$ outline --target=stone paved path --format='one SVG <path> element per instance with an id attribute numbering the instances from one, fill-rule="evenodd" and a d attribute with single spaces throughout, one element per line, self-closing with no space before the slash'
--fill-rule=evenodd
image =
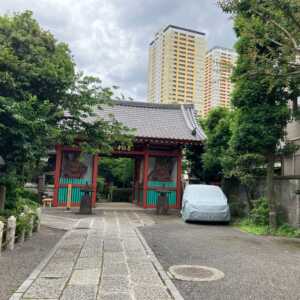
<path id="1" fill-rule="evenodd" d="M 64 222 L 62 217 L 58 218 L 48 215 L 45 219 L 47 223 L 61 228 L 65 226 L 69 230 L 62 239 L 46 264 L 35 270 L 10 299 L 53 299 L 74 300 L 78 299 L 125 300 L 129 299 L 138 300 L 148 299 L 152 300 L 164 300 L 173 299 L 169 290 L 160 276 L 140 236 L 136 230 L 137 226 L 153 223 L 151 217 L 144 213 L 107 211 L 101 216 L 96 216 L 75 220 L 68 219 Z"/>

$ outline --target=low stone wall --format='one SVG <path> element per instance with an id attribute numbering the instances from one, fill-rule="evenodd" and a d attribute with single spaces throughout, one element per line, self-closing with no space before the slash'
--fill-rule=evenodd
<path id="1" fill-rule="evenodd" d="M 275 182 L 275 194 L 276 200 L 280 209 L 281 216 L 285 222 L 293 226 L 300 228 L 300 194 L 296 191 L 300 191 L 300 179 L 295 179 L 287 177 L 276 177 Z M 245 189 L 236 182 L 225 181 L 223 188 L 225 192 L 229 199 L 229 203 L 233 203 L 233 205 L 239 204 L 246 214 L 248 208 L 247 203 Z M 255 198 L 257 198 L 265 195 L 265 190 L 266 184 L 264 179 L 258 179 L 257 184 Z"/>
<path id="2" fill-rule="evenodd" d="M 275 195 L 277 202 L 281 209 L 281 211 L 286 222 L 295 227 L 300 227 L 300 196 L 298 193 L 300 190 L 300 179 L 291 179 L 279 178 L 275 180 Z"/>

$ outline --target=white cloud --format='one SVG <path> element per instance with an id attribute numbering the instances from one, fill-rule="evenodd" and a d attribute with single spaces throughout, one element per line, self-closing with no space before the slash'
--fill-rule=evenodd
<path id="1" fill-rule="evenodd" d="M 234 39 L 230 21 L 211 0 L 200 1 L 196 0 L 183 1 L 179 0 L 127 0 L 32 0 L 9 0 L 0 2 L 0 14 L 28 9 L 33 11 L 35 17 L 43 28 L 50 30 L 59 41 L 63 41 L 69 44 L 71 50 L 78 68 L 86 73 L 99 76 L 103 81 L 105 85 L 118 85 L 124 94 L 138 100 L 146 100 L 148 45 L 155 32 L 165 25 L 172 24 L 188 27 L 207 32 L 210 46 L 218 45 L 231 47 Z"/>

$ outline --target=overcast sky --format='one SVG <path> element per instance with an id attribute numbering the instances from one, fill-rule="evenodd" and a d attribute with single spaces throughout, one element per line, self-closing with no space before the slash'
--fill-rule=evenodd
<path id="1" fill-rule="evenodd" d="M 232 21 L 216 5 L 216 0 L 75 0 L 0 0 L 0 13 L 3 14 L 28 9 L 33 11 L 35 17 L 43 28 L 50 30 L 58 40 L 68 43 L 78 68 L 88 74 L 96 75 L 101 78 L 106 85 L 118 85 L 124 94 L 133 98 L 138 101 L 146 101 L 148 50 L 148 45 L 158 30 L 166 25 L 171 24 L 189 28 L 207 33 L 209 48 L 217 45 L 232 48 L 235 40 L 235 35 L 232 28 Z"/>

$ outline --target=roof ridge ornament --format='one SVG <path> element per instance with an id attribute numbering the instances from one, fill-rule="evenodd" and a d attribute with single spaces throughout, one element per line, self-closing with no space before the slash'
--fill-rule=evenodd
<path id="1" fill-rule="evenodd" d="M 189 129 L 192 131 L 195 129 L 192 125 L 186 113 L 186 111 L 184 105 L 185 104 L 182 104 L 180 105 L 182 113 L 184 117 L 186 123 Z"/>

